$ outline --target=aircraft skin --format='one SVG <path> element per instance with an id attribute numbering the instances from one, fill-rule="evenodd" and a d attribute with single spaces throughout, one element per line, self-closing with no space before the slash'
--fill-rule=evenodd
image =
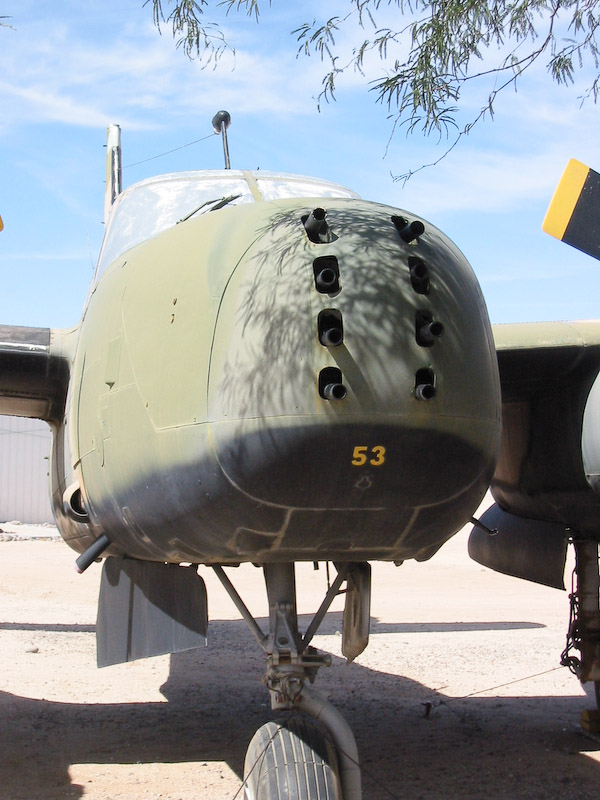
<path id="1" fill-rule="evenodd" d="M 165 562 L 227 563 L 310 560 L 362 561 L 426 559 L 470 517 L 489 485 L 498 449 L 500 400 L 495 353 L 484 303 L 475 276 L 459 251 L 429 223 L 415 242 L 404 243 L 393 220 L 406 212 L 352 198 L 293 198 L 231 206 L 192 217 L 118 256 L 94 284 L 73 343 L 63 451 L 56 447 L 53 494 L 57 525 L 67 542 L 80 552 L 102 532 L 112 542 L 108 554 Z M 344 341 L 334 347 L 319 342 L 319 314 L 332 308 L 342 317 Z M 325 203 L 332 242 L 310 241 L 301 218 Z M 315 261 L 336 258 L 340 288 L 332 295 L 315 289 Z M 329 400 L 319 395 L 319 373 L 328 366 L 340 369 L 346 397 Z M 414 322 L 422 313 L 444 324 L 443 337 L 419 344 Z M 429 284 L 426 295 L 412 288 L 409 259 L 427 266 Z M 83 522 L 62 502 L 68 484 L 80 488 Z M 428 370 L 436 396 L 421 400 L 416 393 L 419 370 Z M 53 342 L 70 336 L 53 332 Z"/>

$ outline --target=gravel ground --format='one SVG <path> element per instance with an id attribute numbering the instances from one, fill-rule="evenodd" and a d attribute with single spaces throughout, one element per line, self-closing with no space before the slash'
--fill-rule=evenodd
<path id="1" fill-rule="evenodd" d="M 565 593 L 498 575 L 468 561 L 465 534 L 461 533 L 427 564 L 374 565 L 371 644 L 352 665 L 340 657 L 341 601 L 337 601 L 314 644 L 333 655 L 333 667 L 320 673 L 316 687 L 327 693 L 354 729 L 362 762 L 364 800 L 456 800 L 460 798 L 597 800 L 600 781 L 600 737 L 585 736 L 578 725 L 582 709 L 593 706 L 576 680 L 557 664 L 564 644 L 568 610 Z M 100 568 L 95 564 L 81 577 L 72 570 L 73 553 L 61 542 L 9 537 L 0 543 L 0 644 L 3 662 L 0 689 L 0 800 L 48 800 L 83 797 L 89 800 L 164 798 L 168 800 L 233 800 L 240 787 L 245 749 L 256 728 L 271 717 L 267 693 L 261 683 L 263 662 L 257 646 L 212 572 L 202 570 L 209 590 L 210 639 L 208 648 L 99 670 L 95 666 L 94 628 Z M 303 564 L 299 569 L 299 609 L 305 626 L 325 592 L 325 572 Z M 249 606 L 264 625 L 266 606 L 261 573 L 248 565 L 229 573 Z"/>

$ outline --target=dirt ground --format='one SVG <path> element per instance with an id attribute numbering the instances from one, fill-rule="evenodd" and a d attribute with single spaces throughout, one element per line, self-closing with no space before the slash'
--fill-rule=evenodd
<path id="1" fill-rule="evenodd" d="M 579 727 L 580 711 L 593 706 L 575 678 L 557 664 L 564 643 L 568 612 L 566 593 L 497 575 L 469 561 L 466 551 L 466 535 L 461 533 L 428 564 L 374 565 L 371 644 L 352 665 L 340 658 L 341 601 L 337 601 L 314 644 L 333 655 L 333 667 L 322 670 L 316 684 L 340 709 L 355 732 L 362 764 L 364 800 L 455 800 L 459 798 L 597 800 L 600 781 L 600 739 L 584 735 Z M 271 717 L 267 693 L 261 684 L 263 664 L 259 648 L 211 572 L 203 570 L 209 591 L 210 639 L 208 648 L 98 670 L 95 665 L 94 627 L 100 568 L 95 564 L 81 577 L 72 570 L 73 553 L 62 542 L 48 541 L 0 541 L 0 800 L 47 800 L 82 797 L 91 800 L 164 798 L 168 800 L 233 800 L 240 788 L 245 749 L 256 728 Z M 326 592 L 326 572 L 305 564 L 299 568 L 299 608 L 305 626 Z M 263 624 L 266 608 L 261 572 L 250 566 L 230 571 L 237 588 Z"/>

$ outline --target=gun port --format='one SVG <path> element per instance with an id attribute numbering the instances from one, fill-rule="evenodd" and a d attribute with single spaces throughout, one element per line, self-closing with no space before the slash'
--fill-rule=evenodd
<path id="1" fill-rule="evenodd" d="M 340 291 L 339 274 L 339 266 L 336 256 L 325 256 L 314 259 L 313 266 L 315 285 L 318 292 L 325 294 L 336 294 Z"/>
<path id="2" fill-rule="evenodd" d="M 435 376 L 432 370 L 424 367 L 416 372 L 415 381 L 415 397 L 419 400 L 431 400 L 435 397 L 437 392 L 435 386 Z"/>
<path id="3" fill-rule="evenodd" d="M 317 207 L 307 215 L 303 215 L 301 219 L 308 237 L 311 242 L 318 244 L 331 242 L 336 238 L 333 234 L 327 222 L 325 209 Z"/>
<path id="4" fill-rule="evenodd" d="M 416 293 L 425 295 L 429 294 L 430 284 L 428 268 L 422 260 L 416 257 L 411 256 L 408 260 L 408 265 L 410 273 L 411 284 L 413 289 Z"/>
<path id="5" fill-rule="evenodd" d="M 431 314 L 426 311 L 418 311 L 416 315 L 415 324 L 415 337 L 418 344 L 423 347 L 430 347 L 444 334 L 444 327 L 442 323 L 434 320 Z"/>
<path id="6" fill-rule="evenodd" d="M 408 220 L 400 216 L 393 216 L 391 219 L 403 241 L 408 244 L 414 241 L 423 234 L 425 227 L 423 223 L 417 220 L 409 223 Z"/>
<path id="7" fill-rule="evenodd" d="M 321 397 L 327 400 L 341 400 L 346 397 L 347 392 L 346 388 L 343 384 L 341 370 L 334 367 L 326 367 L 319 372 L 319 393 Z"/>
<path id="8" fill-rule="evenodd" d="M 320 312 L 318 316 L 318 335 L 320 343 L 326 347 L 335 347 L 341 345 L 343 341 L 343 325 L 341 312 L 334 309 L 327 309 Z"/>

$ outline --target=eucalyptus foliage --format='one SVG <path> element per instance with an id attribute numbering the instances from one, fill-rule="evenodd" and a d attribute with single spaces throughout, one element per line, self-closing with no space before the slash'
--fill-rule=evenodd
<path id="1" fill-rule="evenodd" d="M 494 103 L 499 92 L 509 86 L 516 86 L 522 73 L 541 59 L 552 79 L 561 84 L 573 84 L 576 69 L 592 64 L 595 70 L 584 96 L 597 100 L 600 89 L 598 29 L 600 25 L 600 0 L 347 0 L 332 4 L 344 8 L 344 13 L 324 19 L 300 22 L 292 33 L 296 38 L 299 54 L 321 57 L 325 68 L 320 100 L 334 100 L 338 80 L 345 71 L 354 70 L 364 74 L 366 61 L 374 56 L 380 60 L 381 75 L 370 84 L 379 102 L 386 104 L 395 122 L 406 125 L 409 131 L 420 129 L 427 134 L 447 132 L 449 127 L 456 127 L 461 91 L 469 81 L 487 79 L 486 101 L 478 114 L 459 130 L 459 136 L 468 132 L 477 121 L 494 111 Z M 258 20 L 262 5 L 272 5 L 270 0 L 191 0 L 145 0 L 153 6 L 155 25 L 170 24 L 177 43 L 188 56 L 214 63 L 226 49 L 233 49 L 211 17 L 219 6 L 228 13 L 244 11 Z M 359 31 L 349 55 L 342 55 L 335 38 Z M 398 17 L 394 27 L 383 26 L 377 21 L 384 16 L 388 19 Z"/>

